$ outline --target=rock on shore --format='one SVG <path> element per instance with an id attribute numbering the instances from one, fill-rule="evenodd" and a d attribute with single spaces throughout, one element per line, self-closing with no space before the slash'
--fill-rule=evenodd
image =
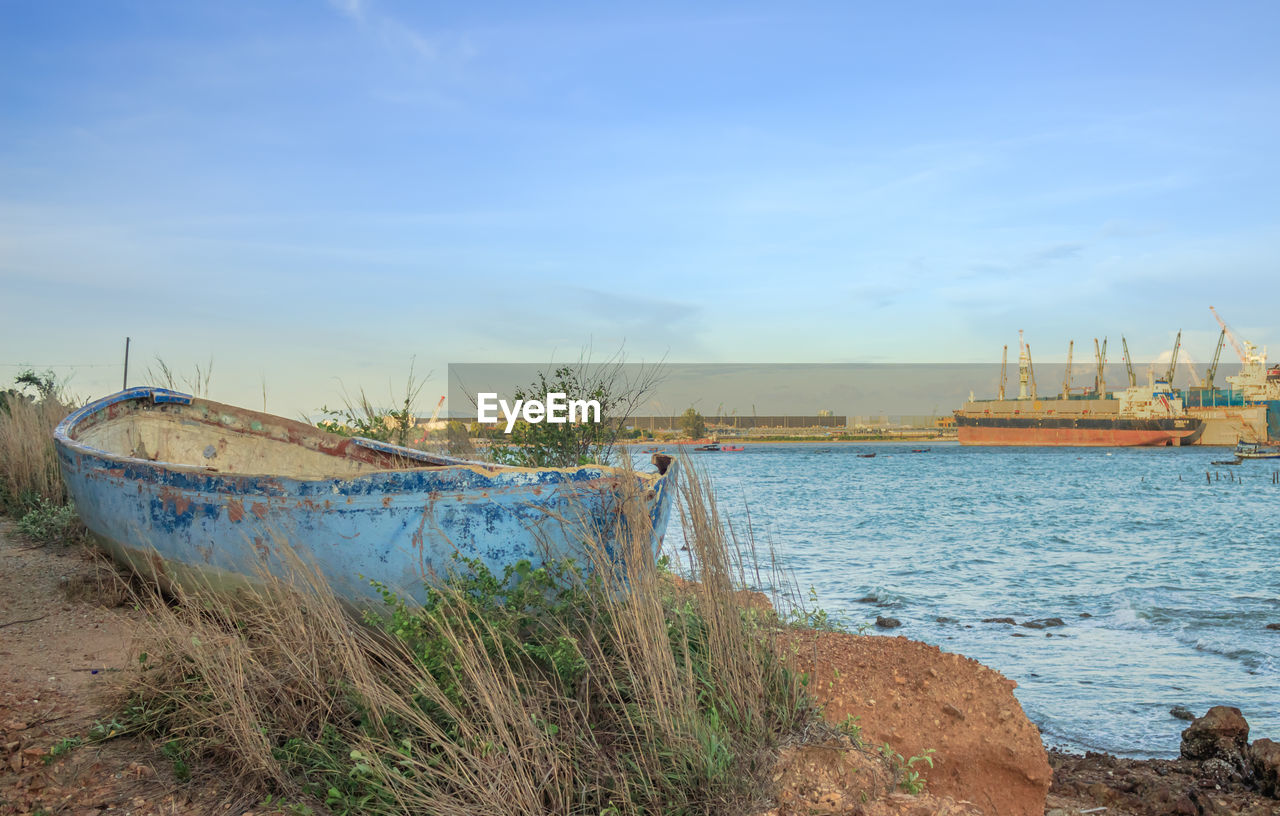
<path id="1" fill-rule="evenodd" d="M 1224 706 L 1214 706 L 1202 717 L 1194 720 L 1191 725 L 1182 732 L 1180 755 L 1185 759 L 1204 761 L 1218 759 L 1226 763 L 1239 772 L 1244 772 L 1246 763 L 1244 756 L 1248 743 L 1249 727 L 1239 708 Z"/>

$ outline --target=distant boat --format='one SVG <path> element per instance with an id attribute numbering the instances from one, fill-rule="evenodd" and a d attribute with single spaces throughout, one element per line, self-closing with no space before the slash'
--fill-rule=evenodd
<path id="1" fill-rule="evenodd" d="M 875 458 L 877 454 L 873 452 L 871 453 L 857 454 L 858 458 Z"/>
<path id="2" fill-rule="evenodd" d="M 504 566 L 525 559 L 538 563 L 547 557 L 581 557 L 584 528 L 590 526 L 609 548 L 615 545 L 623 501 L 637 500 L 652 526 L 655 555 L 669 518 L 678 466 L 671 456 L 654 455 L 655 474 L 601 466 L 529 469 L 466 461 L 361 438 L 344 438 L 300 422 L 225 405 L 160 388 L 132 388 L 88 404 L 65 418 L 54 433 L 64 481 L 87 528 L 118 561 L 160 581 L 232 589 L 283 563 L 274 543 L 281 539 L 316 565 L 340 597 L 357 602 L 379 599 L 370 578 L 421 601 L 424 581 L 454 569 L 453 554 L 477 558 L 500 575 Z"/>
<path id="3" fill-rule="evenodd" d="M 1243 460 L 1239 459 L 1234 459 L 1236 460 L 1212 461 L 1211 464 L 1217 466 L 1230 466 L 1237 465 L 1241 464 Z"/>
<path id="4" fill-rule="evenodd" d="M 1280 458 L 1280 448 L 1274 447 L 1264 447 L 1258 443 L 1246 442 L 1238 442 L 1234 452 L 1237 459 L 1265 459 Z"/>
<path id="5" fill-rule="evenodd" d="M 695 446 L 691 450 L 696 453 L 725 452 L 742 452 L 745 448 L 740 445 L 721 444 L 717 442 Z"/>
<path id="6" fill-rule="evenodd" d="M 930 452 L 931 448 L 914 448 L 916 449 L 911 449 L 910 453 L 923 453 Z"/>

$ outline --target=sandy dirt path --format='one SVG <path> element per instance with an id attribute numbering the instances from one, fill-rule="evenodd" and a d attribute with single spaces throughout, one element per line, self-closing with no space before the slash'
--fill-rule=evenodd
<path id="1" fill-rule="evenodd" d="M 131 658 L 132 644 L 143 620 L 109 566 L 81 547 L 49 548 L 34 546 L 14 537 L 11 524 L 0 519 L 0 814 L 67 814 L 85 816 L 108 813 L 148 816 L 159 814 L 244 813 L 244 806 L 222 808 L 224 793 L 218 786 L 182 784 L 175 779 L 172 765 L 146 739 L 122 738 L 81 746 L 54 758 L 49 751 L 64 740 L 85 737 L 110 708 L 108 697 L 120 686 Z"/>

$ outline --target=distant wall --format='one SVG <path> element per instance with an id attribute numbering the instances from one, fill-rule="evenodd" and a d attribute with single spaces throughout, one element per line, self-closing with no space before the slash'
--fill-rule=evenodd
<path id="1" fill-rule="evenodd" d="M 862 415 L 850 417 L 850 427 L 859 428 L 934 428 L 954 425 L 953 415 L 949 414 L 941 415 Z"/>
<path id="2" fill-rule="evenodd" d="M 847 426 L 847 417 L 840 415 L 821 416 L 791 415 L 777 416 L 703 416 L 703 422 L 709 429 L 722 428 L 747 429 L 761 428 L 796 429 L 821 427 L 826 428 L 843 428 Z M 639 416 L 630 418 L 626 423 L 626 427 L 635 429 L 655 431 L 660 430 L 675 430 L 681 427 L 682 417 L 678 416 Z"/>

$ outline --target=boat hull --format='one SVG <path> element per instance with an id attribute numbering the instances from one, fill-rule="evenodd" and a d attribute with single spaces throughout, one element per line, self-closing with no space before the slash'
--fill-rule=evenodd
<path id="1" fill-rule="evenodd" d="M 359 603 L 381 598 L 369 581 L 377 581 L 408 598 L 425 598 L 425 584 L 458 569 L 455 554 L 478 559 L 495 572 L 524 558 L 538 564 L 549 558 L 588 558 L 582 542 L 590 538 L 601 541 L 610 559 L 654 556 L 669 517 L 677 464 L 667 463 L 663 474 L 643 474 L 613 468 L 541 469 L 505 468 L 434 457 L 377 443 L 333 437 L 332 448 L 345 451 L 348 445 L 432 462 L 432 466 L 381 469 L 335 478 L 226 473 L 196 466 L 143 459 L 97 449 L 75 438 L 77 425 L 104 420 L 125 401 L 150 398 L 151 394 L 90 404 L 64 421 L 55 438 L 64 480 L 86 526 L 118 561 L 163 581 L 229 588 L 289 567 L 286 549 L 314 564 L 341 598 Z M 315 434 L 315 429 L 302 424 L 206 402 L 218 422 L 260 428 L 274 420 L 277 434 Z M 635 528 L 638 519 L 646 529 L 633 536 L 619 532 Z M 156 403 L 155 411 L 175 408 Z"/>
<path id="2" fill-rule="evenodd" d="M 1177 446 L 1193 444 L 1203 431 L 1204 423 L 1197 419 L 1129 419 L 1107 418 L 1091 419 L 1059 417 L 993 417 L 956 414 L 959 443 L 963 445 L 1018 446 L 1108 447 L 1125 446 Z"/>

